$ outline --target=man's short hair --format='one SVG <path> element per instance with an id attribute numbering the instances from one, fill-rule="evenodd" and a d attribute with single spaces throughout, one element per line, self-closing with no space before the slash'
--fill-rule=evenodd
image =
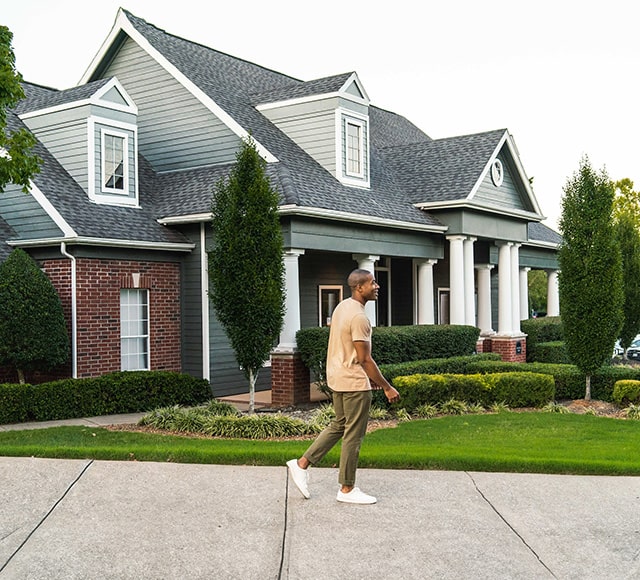
<path id="1" fill-rule="evenodd" d="M 370 271 L 363 269 L 354 269 L 350 274 L 347 281 L 350 288 L 353 290 L 359 285 L 365 283 L 372 274 Z"/>

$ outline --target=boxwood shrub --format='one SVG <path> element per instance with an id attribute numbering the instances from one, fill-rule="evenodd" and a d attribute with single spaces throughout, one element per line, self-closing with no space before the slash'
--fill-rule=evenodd
<path id="1" fill-rule="evenodd" d="M 393 364 L 409 361 L 418 361 L 426 359 L 456 357 L 474 354 L 480 329 L 471 326 L 457 325 L 418 325 L 409 326 L 374 327 L 372 333 L 372 355 L 378 365 Z M 303 361 L 312 372 L 316 380 L 323 381 L 325 376 L 326 356 L 329 333 L 329 327 L 321 328 L 305 328 L 298 331 L 296 335 L 297 347 Z"/>
<path id="2" fill-rule="evenodd" d="M 542 343 L 555 342 L 559 342 L 563 341 L 563 329 L 560 317 L 543 317 L 541 318 L 529 319 L 521 321 L 521 329 L 527 336 L 527 362 L 534 362 L 538 361 L 542 362 L 538 357 L 538 346 Z M 553 361 L 543 361 L 547 363 Z"/>
<path id="3" fill-rule="evenodd" d="M 525 372 L 513 372 L 509 373 L 460 375 L 456 374 L 420 374 L 396 377 L 393 381 L 394 387 L 400 392 L 401 401 L 393 405 L 397 408 L 402 407 L 412 413 L 417 407 L 423 404 L 440 404 L 452 399 L 488 406 L 494 403 L 505 403 L 512 407 L 539 407 L 554 399 L 555 393 L 553 377 L 549 375 Z"/>
<path id="4" fill-rule="evenodd" d="M 65 379 L 37 385 L 0 385 L 0 423 L 53 420 L 145 411 L 158 407 L 163 407 L 177 404 L 186 405 L 195 405 L 211 399 L 211 390 L 208 381 L 180 373 L 160 371 L 129 371 L 107 374 L 99 377 L 78 379 Z"/>
<path id="5" fill-rule="evenodd" d="M 458 356 L 447 358 L 438 358 L 412 361 L 393 364 L 380 365 L 381 374 L 389 381 L 398 376 L 418 374 L 467 374 L 467 368 L 471 363 L 475 363 L 481 361 L 501 361 L 500 355 L 496 353 L 481 353 L 472 355 Z"/>
<path id="6" fill-rule="evenodd" d="M 620 405 L 637 404 L 640 400 L 640 380 L 617 380 L 614 386 L 613 395 L 613 401 Z"/>
<path id="7" fill-rule="evenodd" d="M 565 345 L 564 341 L 554 341 L 550 342 L 543 342 L 535 345 L 535 362 L 558 364 L 571 364 Z M 528 342 L 526 346 L 530 346 Z"/>
<path id="8" fill-rule="evenodd" d="M 575 365 L 563 364 L 535 363 L 516 363 L 492 361 L 479 361 L 470 363 L 467 368 L 470 373 L 532 372 L 553 375 L 555 382 L 556 396 L 557 400 L 572 400 L 585 398 L 585 375 L 579 371 Z M 613 398 L 613 390 L 616 381 L 626 379 L 640 379 L 640 369 L 622 366 L 604 366 L 592 376 L 591 383 L 592 398 L 611 402 Z"/>

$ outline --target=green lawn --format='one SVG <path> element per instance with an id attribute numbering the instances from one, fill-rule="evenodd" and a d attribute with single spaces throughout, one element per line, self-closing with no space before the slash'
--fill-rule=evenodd
<path id="1" fill-rule="evenodd" d="M 360 463 L 361 467 L 580 474 L 621 475 L 640 475 L 640 421 L 613 419 L 585 415 L 532 412 L 453 416 L 402 423 L 397 428 L 381 429 L 367 435 L 362 447 Z M 136 433 L 84 427 L 58 427 L 49 429 L 0 432 L 0 455 L 60 458 L 83 458 L 195 463 L 283 465 L 287 459 L 300 455 L 309 446 L 309 441 L 258 441 L 191 438 L 187 437 Z M 324 459 L 323 466 L 335 465 L 340 450 L 336 448 Z"/>

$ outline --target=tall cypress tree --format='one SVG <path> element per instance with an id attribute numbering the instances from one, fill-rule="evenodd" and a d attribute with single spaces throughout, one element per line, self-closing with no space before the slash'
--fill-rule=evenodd
<path id="1" fill-rule="evenodd" d="M 612 211 L 615 187 L 604 170 L 598 173 L 593 170 L 588 160 L 585 156 L 580 163 L 579 169 L 565 184 L 560 227 L 563 239 L 558 254 L 560 268 L 559 293 L 564 339 L 570 360 L 586 375 L 585 399 L 591 399 L 591 376 L 609 360 L 622 323 L 622 310 L 623 296 L 621 254 L 612 219 Z"/>
<path id="2" fill-rule="evenodd" d="M 25 382 L 25 371 L 47 370 L 67 362 L 70 353 L 69 340 L 63 311 L 59 296 L 47 276 L 27 253 L 20 249 L 15 249 L 0 266 L 0 365 L 16 368 L 20 384 Z"/>
<path id="3" fill-rule="evenodd" d="M 212 219 L 214 246 L 208 253 L 209 262 L 210 296 L 217 316 L 229 339 L 237 360 L 249 382 L 250 412 L 254 409 L 255 386 L 259 371 L 267 360 L 281 330 L 284 316 L 284 282 L 283 243 L 278 214 L 279 195 L 271 186 L 266 173 L 266 163 L 260 156 L 252 139 L 247 139 L 237 155 L 236 163 L 228 179 L 217 184 L 212 203 Z"/>

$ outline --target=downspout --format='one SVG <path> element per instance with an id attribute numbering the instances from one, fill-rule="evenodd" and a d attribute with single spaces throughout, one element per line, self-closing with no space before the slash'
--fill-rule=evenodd
<path id="1" fill-rule="evenodd" d="M 76 257 L 66 251 L 66 242 L 61 242 L 60 253 L 71 260 L 71 336 L 72 358 L 72 378 L 77 378 L 77 282 Z"/>
<path id="2" fill-rule="evenodd" d="M 205 223 L 200 223 L 200 239 L 201 293 L 201 317 L 202 333 L 201 337 L 202 347 L 202 375 L 205 380 L 210 381 L 211 377 L 210 366 L 210 333 L 209 326 L 210 322 L 209 307 L 209 288 L 208 265 L 208 255 L 206 249 L 206 236 Z"/>

